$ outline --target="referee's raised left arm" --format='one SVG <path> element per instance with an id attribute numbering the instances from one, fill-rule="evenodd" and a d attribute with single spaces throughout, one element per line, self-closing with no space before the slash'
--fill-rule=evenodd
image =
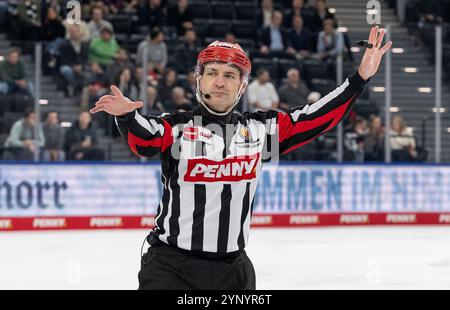
<path id="1" fill-rule="evenodd" d="M 358 97 L 367 81 L 376 73 L 381 62 L 382 57 L 389 49 L 392 45 L 392 42 L 388 42 L 382 48 L 382 44 L 385 31 L 381 30 L 377 27 L 371 27 L 368 43 L 374 47 L 366 49 L 358 70 L 341 85 L 324 97 L 315 103 L 304 106 L 291 109 L 287 114 L 277 112 L 279 152 L 284 154 L 308 143 L 323 133 L 331 129 L 335 126 L 345 117 L 355 104 Z"/>

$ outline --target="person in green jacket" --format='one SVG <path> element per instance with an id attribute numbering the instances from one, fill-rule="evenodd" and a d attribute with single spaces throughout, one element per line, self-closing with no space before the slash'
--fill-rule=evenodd
<path id="1" fill-rule="evenodd" d="M 119 45 L 113 37 L 113 29 L 108 26 L 104 26 L 101 30 L 99 38 L 96 38 L 91 41 L 89 49 L 89 62 L 91 63 L 95 62 L 104 67 L 112 63 L 113 59 L 117 54 L 119 49 Z"/>
<path id="2" fill-rule="evenodd" d="M 0 81 L 7 84 L 7 93 L 22 92 L 27 92 L 32 95 L 32 86 L 31 82 L 27 80 L 27 76 L 24 64 L 20 59 L 20 53 L 19 49 L 15 48 L 11 48 L 8 52 L 7 57 L 5 61 L 0 62 Z"/>

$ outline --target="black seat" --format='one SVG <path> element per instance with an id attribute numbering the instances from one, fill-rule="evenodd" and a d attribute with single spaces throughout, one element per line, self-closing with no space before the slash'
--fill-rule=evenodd
<path id="1" fill-rule="evenodd" d="M 192 14 L 192 18 L 195 19 L 204 18 L 202 19 L 207 19 L 211 17 L 211 12 L 209 4 L 209 2 L 205 1 L 197 1 L 193 2 L 188 3 L 190 8 L 191 8 Z"/>
<path id="2" fill-rule="evenodd" d="M 10 94 L 10 95 L 1 94 L 3 95 L 0 95 L 0 116 L 3 116 L 5 112 L 8 112 L 12 110 L 12 106 L 14 105 L 14 95 Z"/>
<path id="3" fill-rule="evenodd" d="M 325 96 L 336 88 L 336 85 L 334 81 L 323 79 L 312 79 L 311 78 L 310 83 L 313 89 L 314 90 L 318 92 L 323 96 Z"/>
<path id="4" fill-rule="evenodd" d="M 286 7 L 282 1 L 281 2 L 273 1 L 273 9 L 276 10 L 283 12 L 284 12 L 286 8 L 287 10 L 289 7 L 290 6 Z"/>
<path id="5" fill-rule="evenodd" d="M 379 113 L 379 109 L 376 104 L 370 103 L 370 101 L 365 99 L 360 99 L 359 97 L 358 102 L 359 103 L 355 105 L 354 112 L 358 115 L 368 119 L 372 114 L 374 115 L 378 115 Z"/>
<path id="6" fill-rule="evenodd" d="M 232 4 L 228 2 L 213 1 L 210 6 L 212 14 L 212 18 L 233 20 L 234 16 L 234 9 Z"/>
<path id="7" fill-rule="evenodd" d="M 294 68 L 298 69 L 301 74 L 302 70 L 302 61 L 291 59 L 285 59 L 281 58 L 278 60 L 279 68 L 279 77 L 281 78 L 285 78 L 287 75 L 287 71 L 292 68 Z"/>
<path id="8" fill-rule="evenodd" d="M 207 19 L 195 19 L 194 22 L 194 28 L 196 33 L 199 38 L 203 38 L 207 36 L 208 36 L 209 30 L 209 23 Z"/>
<path id="9" fill-rule="evenodd" d="M 256 47 L 256 42 L 252 39 L 244 39 L 240 38 L 236 40 L 239 45 L 245 50 L 248 49 L 252 49 Z"/>
<path id="10" fill-rule="evenodd" d="M 108 19 L 111 23 L 113 25 L 114 31 L 117 34 L 129 34 L 131 31 L 131 22 L 132 22 L 131 18 L 127 15 L 111 15 Z"/>
<path id="11" fill-rule="evenodd" d="M 216 41 L 223 41 L 223 38 L 221 37 L 205 37 L 203 41 L 205 46 L 207 46 L 212 43 Z"/>
<path id="12" fill-rule="evenodd" d="M 115 36 L 115 38 L 118 44 L 123 47 L 127 48 L 128 44 L 128 42 L 129 34 L 125 33 L 116 33 Z"/>
<path id="13" fill-rule="evenodd" d="M 303 70 L 304 68 L 304 74 L 306 79 L 315 79 L 313 78 L 322 79 L 327 79 L 327 64 L 321 61 L 311 60 L 305 60 Z"/>
<path id="14" fill-rule="evenodd" d="M 232 28 L 233 32 L 237 38 L 250 39 L 256 39 L 256 27 L 253 22 L 246 21 L 234 20 L 232 23 Z"/>
<path id="15" fill-rule="evenodd" d="M 253 2 L 236 2 L 235 5 L 235 9 L 236 19 L 241 20 L 254 21 L 256 17 L 256 8 Z"/>
<path id="16" fill-rule="evenodd" d="M 278 63 L 277 63 L 270 59 L 264 58 L 254 58 L 252 61 L 252 75 L 256 77 L 256 73 L 260 68 L 264 68 L 268 70 L 270 74 L 272 80 L 278 80 Z"/>
<path id="17" fill-rule="evenodd" d="M 345 61 L 344 60 L 343 72 L 344 78 L 351 75 L 352 74 L 356 71 L 356 67 L 354 63 L 353 62 Z"/>
<path id="18" fill-rule="evenodd" d="M 146 37 L 146 36 L 142 34 L 131 34 L 130 39 L 129 37 L 127 48 L 129 53 L 133 54 L 137 52 L 138 45 L 147 38 Z"/>
<path id="19" fill-rule="evenodd" d="M 211 37 L 215 37 L 224 38 L 226 33 L 230 31 L 231 29 L 231 22 L 226 20 L 209 20 L 209 36 Z"/>

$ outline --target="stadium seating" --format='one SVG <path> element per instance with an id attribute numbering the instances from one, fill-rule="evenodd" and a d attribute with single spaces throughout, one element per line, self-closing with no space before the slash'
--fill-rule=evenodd
<path id="1" fill-rule="evenodd" d="M 251 21 L 253 22 L 255 18 L 256 14 L 256 9 L 254 4 L 249 2 L 237 2 L 234 4 L 235 8 L 236 19 L 241 20 Z"/>
<path id="2" fill-rule="evenodd" d="M 256 27 L 254 23 L 250 21 L 246 21 L 234 20 L 232 22 L 232 30 L 234 34 L 235 34 L 237 38 L 252 39 L 256 39 Z"/>
<path id="3" fill-rule="evenodd" d="M 234 9 L 232 4 L 228 2 L 220 1 L 212 1 L 210 5 L 212 14 L 212 18 L 219 19 L 226 19 L 230 20 L 234 18 Z"/>
<path id="4" fill-rule="evenodd" d="M 231 30 L 231 22 L 227 20 L 210 20 L 208 21 L 209 27 L 209 36 L 212 37 L 219 37 L 224 38 L 225 34 Z"/>
<path id="5" fill-rule="evenodd" d="M 310 79 L 318 78 L 319 79 L 325 79 L 328 77 L 327 74 L 327 65 L 323 62 L 315 60 L 309 60 L 309 59 L 304 61 L 304 72 L 305 78 Z"/>

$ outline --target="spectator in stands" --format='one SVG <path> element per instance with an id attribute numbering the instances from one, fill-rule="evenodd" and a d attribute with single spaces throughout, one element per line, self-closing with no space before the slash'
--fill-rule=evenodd
<path id="1" fill-rule="evenodd" d="M 24 44 L 32 48 L 34 44 L 38 39 L 40 35 L 40 28 L 42 27 L 41 8 L 41 1 L 33 0 L 28 1 L 18 1 L 17 8 L 17 13 L 11 20 L 12 20 L 10 33 L 18 36 L 13 38 L 22 40 Z"/>
<path id="2" fill-rule="evenodd" d="M 68 160 L 104 160 L 105 156 L 104 151 L 97 146 L 98 141 L 97 130 L 95 126 L 93 125 L 89 111 L 82 111 L 79 115 L 78 119 L 66 133 L 64 147 Z"/>
<path id="3" fill-rule="evenodd" d="M 173 89 L 176 85 L 177 87 L 177 75 L 176 71 L 171 68 L 168 68 L 164 74 L 163 78 L 162 78 L 158 87 L 158 97 L 161 102 L 166 106 L 171 99 L 172 88 Z"/>
<path id="4" fill-rule="evenodd" d="M 158 94 L 157 89 L 155 86 L 148 86 L 147 89 L 147 114 L 156 115 L 160 115 L 160 114 L 165 112 L 164 106 L 158 98 Z"/>
<path id="5" fill-rule="evenodd" d="M 184 89 L 181 87 L 174 87 L 171 92 L 171 100 L 167 105 L 167 111 L 170 112 L 177 111 L 184 112 L 192 110 L 192 105 L 191 101 L 187 98 L 186 97 Z"/>
<path id="6" fill-rule="evenodd" d="M 73 25 L 69 27 L 69 39 L 66 39 L 59 49 L 58 56 L 60 66 L 59 71 L 63 78 L 65 83 L 66 96 L 72 97 L 75 93 L 79 93 L 84 86 L 84 75 L 83 73 L 88 64 L 88 53 L 89 47 L 88 43 L 81 41 L 81 36 L 80 27 L 77 25 Z"/>
<path id="7" fill-rule="evenodd" d="M 225 42 L 233 44 L 236 44 L 237 42 L 235 34 L 231 32 L 227 32 L 225 35 L 224 40 Z"/>
<path id="8" fill-rule="evenodd" d="M 289 46 L 288 34 L 286 30 L 282 26 L 283 16 L 280 11 L 274 11 L 272 15 L 271 25 L 263 29 L 260 39 L 260 53 L 263 55 L 276 55 L 283 56 L 287 54 L 287 50 Z"/>
<path id="9" fill-rule="evenodd" d="M 344 46 L 343 38 L 342 33 L 338 32 L 335 28 L 335 21 L 332 19 L 326 19 L 323 23 L 324 30 L 319 33 L 317 51 L 321 59 L 326 60 L 330 59 L 334 61 L 335 58 L 339 52 L 343 50 Z"/>
<path id="10" fill-rule="evenodd" d="M 286 28 L 290 27 L 294 16 L 301 16 L 305 27 L 311 30 L 312 26 L 312 20 L 313 12 L 315 12 L 308 7 L 304 5 L 304 1 L 302 0 L 292 0 L 291 8 L 286 10 L 284 14 L 284 25 Z"/>
<path id="11" fill-rule="evenodd" d="M 65 37 L 68 41 L 70 38 L 70 32 L 69 30 L 71 26 L 76 25 L 79 27 L 80 35 L 80 40 L 83 42 L 89 43 L 91 38 L 90 37 L 90 33 L 88 25 L 84 20 L 80 20 L 79 23 L 73 24 L 74 23 L 69 23 L 67 17 L 64 21 L 63 19 L 63 24 L 66 29 L 66 35 Z"/>
<path id="12" fill-rule="evenodd" d="M 335 29 L 335 21 L 332 19 L 326 19 L 323 24 L 325 29 L 318 34 L 317 51 L 316 57 L 323 61 L 327 64 L 327 74 L 329 79 L 334 80 L 336 79 L 336 67 L 335 63 L 337 55 L 342 51 L 343 55 L 348 55 L 344 49 L 344 38 L 343 34 Z"/>
<path id="13" fill-rule="evenodd" d="M 9 84 L 7 82 L 3 81 L 1 75 L 0 77 L 0 95 L 5 95 L 9 93 Z M 8 111 L 9 107 L 8 109 L 4 109 L 4 107 L 2 106 L 0 111 Z"/>
<path id="14" fill-rule="evenodd" d="M 310 92 L 307 98 L 307 102 L 308 104 L 312 104 L 316 102 L 321 99 L 321 95 L 320 93 L 316 91 L 311 91 L 313 92 Z"/>
<path id="15" fill-rule="evenodd" d="M 103 0 L 103 2 L 105 6 L 105 8 L 109 14 L 117 14 L 125 10 L 127 4 L 131 4 L 129 3 L 125 3 L 125 1 L 123 0 Z M 136 1 L 135 0 L 135 5 L 137 5 Z"/>
<path id="16" fill-rule="evenodd" d="M 317 33 L 323 30 L 323 22 L 327 19 L 331 19 L 335 20 L 335 24 L 337 24 L 335 16 L 333 13 L 331 13 L 327 5 L 326 0 L 315 0 L 315 4 L 314 13 L 311 25 L 311 29 L 310 30 Z"/>
<path id="17" fill-rule="evenodd" d="M 81 99 L 81 107 L 86 110 L 88 107 L 92 107 L 95 102 L 103 95 L 107 93 L 106 87 L 109 85 L 109 78 L 106 74 L 104 70 L 96 63 L 90 63 L 89 69 L 86 73 L 86 85 L 83 89 Z"/>
<path id="18" fill-rule="evenodd" d="M 119 73 L 121 71 L 126 68 L 127 68 L 131 71 L 133 79 L 136 80 L 136 78 L 135 74 L 136 68 L 134 64 L 131 60 L 127 51 L 123 48 L 119 48 L 117 55 L 114 59 L 113 63 L 109 64 L 106 71 L 106 76 L 110 78 L 110 83 L 108 84 L 112 84 L 114 77 L 116 77 Z"/>
<path id="19" fill-rule="evenodd" d="M 125 96 L 133 101 L 137 101 L 139 94 L 138 88 L 134 79 L 132 75 L 132 71 L 128 68 L 123 68 L 122 70 L 118 72 L 117 76 L 116 76 L 113 84 L 117 86 L 124 95 Z"/>
<path id="20" fill-rule="evenodd" d="M 145 46 L 147 46 L 147 55 L 148 67 L 149 71 L 156 71 L 157 74 L 163 74 L 167 63 L 168 58 L 167 47 L 164 41 L 164 33 L 158 26 L 152 29 L 150 34 L 150 38 L 143 41 L 138 45 L 137 62 L 141 67 L 142 64 Z"/>
<path id="21" fill-rule="evenodd" d="M 195 68 L 191 68 L 188 73 L 187 76 L 187 78 L 182 85 L 185 90 L 186 96 L 191 102 L 195 102 L 196 86 Z"/>
<path id="22" fill-rule="evenodd" d="M 61 19 L 57 12 L 55 7 L 48 7 L 46 18 L 41 29 L 41 40 L 46 43 L 46 52 L 52 56 L 56 55 L 59 47 L 64 41 L 65 33 L 66 35 L 66 30 L 62 23 Z"/>
<path id="23" fill-rule="evenodd" d="M 276 90 L 274 86 L 270 81 L 270 75 L 268 69 L 260 68 L 256 73 L 256 79 L 248 85 L 247 94 L 248 101 L 251 109 L 261 111 L 267 111 L 271 109 L 277 109 L 279 104 L 279 98 Z"/>
<path id="24" fill-rule="evenodd" d="M 415 43 L 426 46 L 434 46 L 435 36 L 434 25 L 439 24 L 443 22 L 443 0 L 420 0 L 417 5 L 418 7 L 419 18 L 418 27 L 418 32 L 414 32 L 415 38 Z"/>
<path id="25" fill-rule="evenodd" d="M 108 14 L 108 8 L 107 4 L 109 0 L 93 0 L 87 1 L 89 0 L 83 0 L 83 2 L 88 2 L 87 13 L 86 15 L 92 14 L 92 8 L 97 7 L 101 8 L 103 12 L 104 16 Z"/>
<path id="26" fill-rule="evenodd" d="M 290 47 L 288 50 L 289 53 L 294 55 L 298 59 L 303 59 L 308 58 L 313 50 L 312 43 L 312 38 L 313 34 L 307 29 L 303 27 L 303 20 L 301 16 L 297 15 L 293 17 L 292 24 L 292 28 L 289 32 L 288 35 Z"/>
<path id="27" fill-rule="evenodd" d="M 138 12 L 139 4 L 139 0 L 125 0 L 123 5 L 122 10 L 125 13 L 131 13 L 135 14 Z"/>
<path id="28" fill-rule="evenodd" d="M 53 111 L 47 114 L 47 119 L 43 126 L 43 132 L 45 139 L 45 144 L 42 151 L 42 160 L 47 161 L 65 161 L 65 154 L 63 150 L 64 140 L 64 135 L 63 128 L 59 124 L 58 113 Z"/>
<path id="29" fill-rule="evenodd" d="M 147 0 L 143 6 L 139 7 L 138 11 L 139 23 L 142 26 L 147 26 L 150 31 L 155 27 L 161 27 L 165 22 L 165 13 L 163 8 L 161 4 L 161 0 Z"/>
<path id="30" fill-rule="evenodd" d="M 24 63 L 20 59 L 20 53 L 19 49 L 15 48 L 11 48 L 8 52 L 6 60 L 0 63 L 0 81 L 3 81 L 8 84 L 8 93 L 23 92 L 21 93 L 33 94 L 33 84 L 27 80 L 27 76 Z"/>
<path id="31" fill-rule="evenodd" d="M 101 30 L 100 37 L 92 40 L 89 47 L 89 62 L 94 62 L 106 68 L 106 66 L 112 63 L 114 58 L 117 54 L 119 49 L 119 45 L 113 37 L 113 29 L 108 26 L 104 26 Z"/>
<path id="32" fill-rule="evenodd" d="M 365 151 L 364 144 L 365 138 L 368 133 L 367 120 L 361 117 L 357 117 L 354 128 L 348 131 L 344 135 L 344 160 L 349 161 L 364 162 L 364 149 Z"/>
<path id="33" fill-rule="evenodd" d="M 287 73 L 287 82 L 279 89 L 279 93 L 280 109 L 287 111 L 291 108 L 298 106 L 302 106 L 308 104 L 307 99 L 310 91 L 304 82 L 301 80 L 299 70 L 295 68 L 290 68 Z"/>
<path id="34" fill-rule="evenodd" d="M 62 20 L 57 11 L 55 7 L 52 6 L 48 7 L 45 19 L 41 28 L 40 39 L 43 41 L 50 42 L 58 38 L 64 39 L 66 32 L 65 28 L 62 23 Z"/>
<path id="35" fill-rule="evenodd" d="M 443 1 L 441 0 L 420 0 L 418 4 L 420 17 L 422 22 L 425 23 L 435 24 L 442 23 L 443 19 L 442 17 Z"/>
<path id="36" fill-rule="evenodd" d="M 412 161 L 416 160 L 417 156 L 416 146 L 415 139 L 412 128 L 408 128 L 405 122 L 401 116 L 393 116 L 390 132 L 390 141 L 392 153 L 392 161 Z"/>
<path id="37" fill-rule="evenodd" d="M 178 0 L 177 3 L 168 9 L 167 20 L 168 25 L 178 28 L 177 29 L 178 36 L 182 36 L 187 29 L 193 29 L 194 25 L 193 24 L 192 11 L 190 6 L 188 0 Z"/>
<path id="38" fill-rule="evenodd" d="M 369 118 L 369 131 L 364 141 L 365 161 L 380 161 L 380 162 L 384 160 L 384 140 L 385 134 L 383 125 L 380 117 L 372 114 Z"/>
<path id="39" fill-rule="evenodd" d="M 92 40 L 100 37 L 102 29 L 105 28 L 111 29 L 113 31 L 114 29 L 112 24 L 108 21 L 103 19 L 103 11 L 101 7 L 97 6 L 94 6 L 92 10 L 92 18 L 89 22 L 88 25 L 90 36 Z"/>
<path id="40" fill-rule="evenodd" d="M 9 135 L 5 142 L 5 145 L 8 149 L 8 155 L 5 155 L 5 158 L 19 160 L 33 160 L 34 156 L 38 150 L 38 147 L 41 148 L 45 145 L 45 140 L 42 128 L 37 122 L 35 111 L 31 109 L 27 109 L 25 112 L 24 117 L 15 122 L 12 127 Z M 36 125 L 38 133 L 36 137 Z"/>
<path id="41" fill-rule="evenodd" d="M 262 0 L 261 3 L 261 7 L 258 11 L 257 16 L 257 26 L 258 28 L 262 28 L 269 27 L 271 24 L 272 15 L 274 10 L 272 0 Z"/>
<path id="42" fill-rule="evenodd" d="M 198 52 L 202 46 L 198 40 L 194 29 L 189 29 L 185 31 L 184 36 L 179 44 L 175 50 L 174 60 L 176 69 L 178 73 L 186 73 L 189 68 L 196 65 L 196 60 Z"/>

